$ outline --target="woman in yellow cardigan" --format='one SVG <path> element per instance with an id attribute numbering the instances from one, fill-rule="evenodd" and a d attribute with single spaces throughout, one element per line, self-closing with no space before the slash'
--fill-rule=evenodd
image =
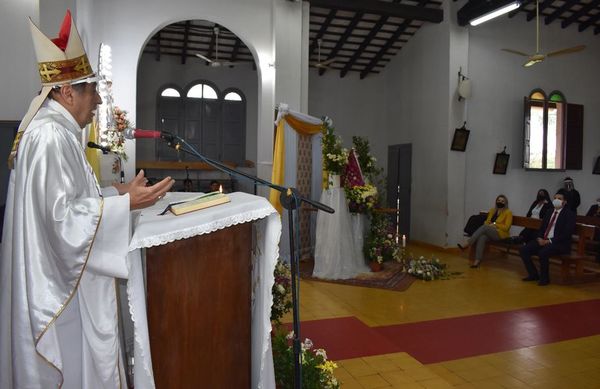
<path id="1" fill-rule="evenodd" d="M 458 245 L 461 250 L 466 250 L 470 245 L 475 245 L 475 260 L 470 268 L 476 268 L 480 265 L 487 240 L 492 240 L 496 241 L 510 237 L 509 231 L 512 224 L 512 213 L 508 207 L 508 199 L 503 195 L 499 195 L 496 199 L 496 203 L 495 207 L 489 210 L 485 223 L 473 233 L 466 246 Z"/>

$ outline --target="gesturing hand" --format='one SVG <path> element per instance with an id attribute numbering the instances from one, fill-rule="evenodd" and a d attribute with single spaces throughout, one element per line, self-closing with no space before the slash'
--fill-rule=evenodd
<path id="1" fill-rule="evenodd" d="M 169 191 L 175 182 L 171 177 L 167 177 L 154 185 L 146 187 L 147 180 L 144 176 L 144 171 L 141 169 L 137 176 L 133 180 L 126 184 L 119 184 L 119 186 L 114 185 L 119 191 L 120 194 L 129 193 L 130 197 L 130 209 L 141 209 L 153 205 Z"/>

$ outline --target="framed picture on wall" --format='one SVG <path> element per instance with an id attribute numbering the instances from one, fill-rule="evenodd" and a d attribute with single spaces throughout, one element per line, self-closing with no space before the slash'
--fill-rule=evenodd
<path id="1" fill-rule="evenodd" d="M 467 144 L 470 132 L 466 128 L 464 124 L 462 128 L 457 128 L 456 127 L 451 146 L 451 150 L 465 152 Z"/>
<path id="2" fill-rule="evenodd" d="M 593 170 L 592 174 L 600 174 L 600 157 L 599 155 L 596 159 L 596 161 Z"/>
<path id="3" fill-rule="evenodd" d="M 500 153 L 495 154 L 497 155 L 496 156 L 493 170 L 493 174 L 506 174 L 510 155 L 504 151 Z"/>

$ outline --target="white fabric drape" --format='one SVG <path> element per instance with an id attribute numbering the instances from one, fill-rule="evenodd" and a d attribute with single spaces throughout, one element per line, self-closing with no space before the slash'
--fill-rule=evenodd
<path id="1" fill-rule="evenodd" d="M 323 191 L 320 201 L 334 209 L 336 213 L 330 214 L 320 211 L 317 216 L 316 231 L 315 261 L 313 273 L 313 277 L 328 279 L 344 279 L 353 278 L 361 273 L 369 271 L 365 263 L 362 251 L 362 244 L 355 242 L 352 219 L 347 206 L 344 190 L 338 187 L 334 187 Z M 364 228 L 358 224 L 357 230 Z"/>
<path id="2" fill-rule="evenodd" d="M 130 246 L 130 277 L 127 288 L 130 305 L 130 312 L 134 322 L 135 340 L 135 388 L 150 388 L 154 387 L 147 325 L 144 282 L 141 276 L 142 264 L 140 249 L 165 244 L 178 240 L 209 233 L 238 224 L 254 222 L 256 232 L 253 252 L 252 293 L 252 326 L 251 330 L 252 388 L 271 389 L 275 387 L 270 335 L 271 330 L 270 315 L 272 300 L 273 273 L 278 256 L 278 245 L 281 234 L 281 223 L 279 214 L 266 199 L 240 192 L 228 194 L 232 202 L 177 217 L 169 213 L 162 216 L 157 216 L 169 203 L 195 197 L 196 193 L 168 193 L 163 199 L 153 206 L 145 209 L 138 214 L 134 223 L 134 231 Z"/>

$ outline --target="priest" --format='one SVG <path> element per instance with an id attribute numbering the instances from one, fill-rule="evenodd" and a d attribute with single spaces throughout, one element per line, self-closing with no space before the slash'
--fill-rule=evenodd
<path id="1" fill-rule="evenodd" d="M 96 76 L 92 70 L 74 22 L 67 10 L 58 38 L 50 40 L 30 21 L 32 34 L 42 85 L 41 93 L 34 98 L 18 130 L 9 162 L 12 169 L 8 189 L 0 268 L 0 388 L 126 388 L 124 371 L 120 351 L 115 277 L 128 278 L 127 257 L 130 229 L 130 210 L 152 205 L 172 187 L 173 180 L 168 178 L 151 187 L 146 187 L 143 172 L 128 184 L 116 184 L 108 189 L 101 189 L 86 158 L 81 140 L 82 129 L 92 121 L 94 112 L 101 100 L 96 90 Z"/>

